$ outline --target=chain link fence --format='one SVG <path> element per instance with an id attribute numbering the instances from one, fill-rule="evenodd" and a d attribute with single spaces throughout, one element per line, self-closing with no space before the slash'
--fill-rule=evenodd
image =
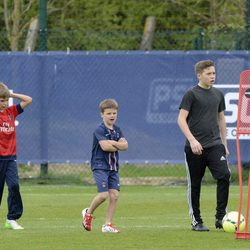
<path id="1" fill-rule="evenodd" d="M 147 185 L 156 186 L 163 185 L 161 186 L 172 185 L 187 185 L 185 164 L 146 164 L 121 164 L 120 169 L 121 185 Z M 56 183 L 57 184 L 76 184 L 93 185 L 94 183 L 89 163 L 82 164 L 62 163 L 56 164 L 49 164 L 45 173 L 41 168 L 41 165 L 37 164 L 19 164 L 19 175 L 22 180 L 42 184 Z M 231 184 L 238 184 L 238 170 L 236 165 L 230 165 L 231 175 Z M 215 181 L 207 168 L 203 181 L 203 183 L 210 184 L 215 183 Z M 243 174 L 243 182 L 247 184 L 248 178 L 249 165 L 243 168 L 242 176 Z"/>
<path id="2" fill-rule="evenodd" d="M 69 31 L 48 31 L 48 51 L 69 51 L 124 50 L 138 50 L 142 36 L 141 32 L 132 33 L 126 32 L 91 32 Z M 170 31 L 172 32 L 156 32 L 152 44 L 152 50 L 162 51 L 167 50 L 242 50 L 246 48 L 247 44 L 246 33 L 225 32 L 211 33 L 200 30 L 196 32 Z M 84 183 L 89 185 L 93 184 L 93 180 L 88 160 L 82 163 L 61 161 L 59 157 L 57 163 L 51 162 L 37 163 L 33 161 L 29 161 L 29 156 L 26 156 L 27 162 L 19 162 L 19 168 L 20 178 L 22 179 L 44 183 L 50 182 L 71 183 Z M 150 163 L 146 160 L 137 164 L 128 162 L 122 162 L 120 171 L 121 175 L 121 183 L 125 185 L 173 185 L 186 183 L 186 173 L 184 164 L 175 164 L 165 161 Z M 26 83 L 25 89 L 28 90 L 31 83 L 38 81 L 42 84 L 48 80 L 51 75 L 41 77 L 38 68 L 32 68 L 27 64 L 22 64 L 22 70 L 18 67 L 14 67 L 15 70 L 10 72 L 13 81 Z M 47 97 L 42 95 L 40 86 L 35 89 L 31 113 L 33 117 L 29 122 L 34 127 L 30 130 L 34 135 L 33 142 L 40 140 L 39 132 L 44 124 L 40 111 L 44 110 L 36 100 Z M 54 121 L 53 129 L 48 132 L 51 137 L 51 143 L 57 143 L 59 153 L 64 144 L 59 138 L 55 138 L 53 131 L 58 129 L 57 121 Z M 0 34 L 0 51 L 10 52 L 10 44 L 5 33 Z M 51 113 L 50 118 L 59 116 L 58 121 L 60 123 L 61 116 L 70 116 L 69 112 L 66 114 L 59 110 L 51 108 L 56 102 L 54 99 L 52 106 L 46 105 L 45 109 L 49 107 Z M 75 81 L 83 81 L 79 78 L 74 80 L 66 91 L 70 98 L 77 96 L 78 92 L 77 88 L 71 88 Z M 231 164 L 232 182 L 238 183 L 237 170 L 237 166 Z M 26 38 L 24 34 L 20 37 L 19 44 L 19 50 L 23 50 Z M 37 153 L 29 150 L 22 146 L 20 150 L 29 152 L 30 158 L 34 157 Z M 209 183 L 214 181 L 207 170 L 204 181 Z M 115 81 L 120 81 L 121 72 L 113 72 Z M 18 55 L 12 58 L 11 69 L 19 59 Z M 247 170 L 244 169 L 243 174 L 245 181 L 247 178 Z M 62 98 L 65 94 L 64 89 L 59 89 Z M 75 65 L 74 67 L 81 71 L 74 61 L 69 65 Z M 137 68 L 139 76 L 143 74 L 142 69 Z M 57 88 L 54 82 L 48 89 Z M 80 124 L 75 130 L 80 131 L 83 124 Z M 85 123 L 85 128 L 89 126 L 93 129 L 92 125 Z M 47 151 L 40 154 L 50 154 L 49 148 Z M 35 49 L 37 50 L 39 46 L 39 38 Z M 79 104 L 84 101 L 79 96 Z M 37 58 L 28 60 L 36 62 Z M 90 87 L 89 91 L 96 91 L 96 87 L 94 90 Z M 18 77 L 20 69 L 22 77 Z M 64 73 L 70 69 L 65 68 Z M 125 79 L 123 84 L 127 85 Z M 92 141 L 87 137 L 88 142 Z M 18 84 L 15 89 L 19 89 Z M 97 99 L 93 101 L 97 104 Z M 34 149 L 38 146 L 34 144 Z M 96 110 L 96 104 L 93 110 Z M 168 149 L 171 150 L 171 144 Z M 72 138 L 71 134 L 68 138 Z M 107 91 L 112 91 L 112 88 Z"/>
<path id="3" fill-rule="evenodd" d="M 202 29 L 195 31 L 156 31 L 153 36 L 152 43 L 152 50 L 222 50 L 248 50 L 250 47 L 250 34 L 243 31 L 219 30 L 213 31 L 209 31 Z M 64 51 L 68 50 L 77 51 L 95 51 L 118 50 L 136 50 L 140 49 L 140 44 L 142 40 L 143 32 L 139 31 L 135 32 L 125 31 L 109 31 L 111 32 L 77 30 L 73 31 L 57 30 L 50 30 L 46 32 L 47 40 L 47 47 L 48 51 Z M 8 38 L 6 32 L 0 32 L 0 51 L 11 51 L 11 46 Z M 21 51 L 25 49 L 26 33 L 21 33 L 18 38 L 18 50 Z M 39 34 L 36 42 L 35 50 L 38 50 L 39 46 Z"/>

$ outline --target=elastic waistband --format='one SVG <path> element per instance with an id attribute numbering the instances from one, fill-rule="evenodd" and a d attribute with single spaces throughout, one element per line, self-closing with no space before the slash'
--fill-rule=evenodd
<path id="1" fill-rule="evenodd" d="M 0 156 L 0 160 L 16 160 L 17 156 L 16 158 L 16 155 L 12 156 Z"/>

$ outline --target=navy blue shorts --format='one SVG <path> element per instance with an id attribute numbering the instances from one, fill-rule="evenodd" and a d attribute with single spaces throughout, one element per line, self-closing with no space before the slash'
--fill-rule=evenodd
<path id="1" fill-rule="evenodd" d="M 111 170 L 105 170 L 95 169 L 97 170 L 93 170 L 93 175 L 97 186 L 98 192 L 108 192 L 109 189 L 114 189 L 120 191 L 120 181 L 119 174 L 117 171 Z"/>

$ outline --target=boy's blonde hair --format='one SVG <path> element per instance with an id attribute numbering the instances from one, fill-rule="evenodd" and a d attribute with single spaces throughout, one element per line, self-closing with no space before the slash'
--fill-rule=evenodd
<path id="1" fill-rule="evenodd" d="M 117 101 L 114 99 L 104 99 L 104 100 L 100 102 L 99 107 L 100 114 L 101 113 L 103 114 L 106 108 L 107 109 L 114 109 L 118 110 L 119 107 Z"/>
<path id="2" fill-rule="evenodd" d="M 9 98 L 10 96 L 10 92 L 7 86 L 2 82 L 0 82 L 0 98 Z"/>
<path id="3" fill-rule="evenodd" d="M 212 66 L 215 66 L 214 62 L 211 60 L 202 60 L 204 61 L 200 61 L 195 64 L 195 73 L 197 74 L 201 74 L 203 71 L 205 69 Z"/>

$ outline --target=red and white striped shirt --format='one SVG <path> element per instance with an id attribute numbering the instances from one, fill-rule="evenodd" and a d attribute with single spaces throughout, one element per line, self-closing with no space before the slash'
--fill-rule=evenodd
<path id="1" fill-rule="evenodd" d="M 12 156 L 16 156 L 16 135 L 15 118 L 24 111 L 22 109 L 19 103 L 18 105 L 14 105 L 6 108 L 2 111 L 0 111 L 0 160 L 3 159 L 7 159 Z"/>

